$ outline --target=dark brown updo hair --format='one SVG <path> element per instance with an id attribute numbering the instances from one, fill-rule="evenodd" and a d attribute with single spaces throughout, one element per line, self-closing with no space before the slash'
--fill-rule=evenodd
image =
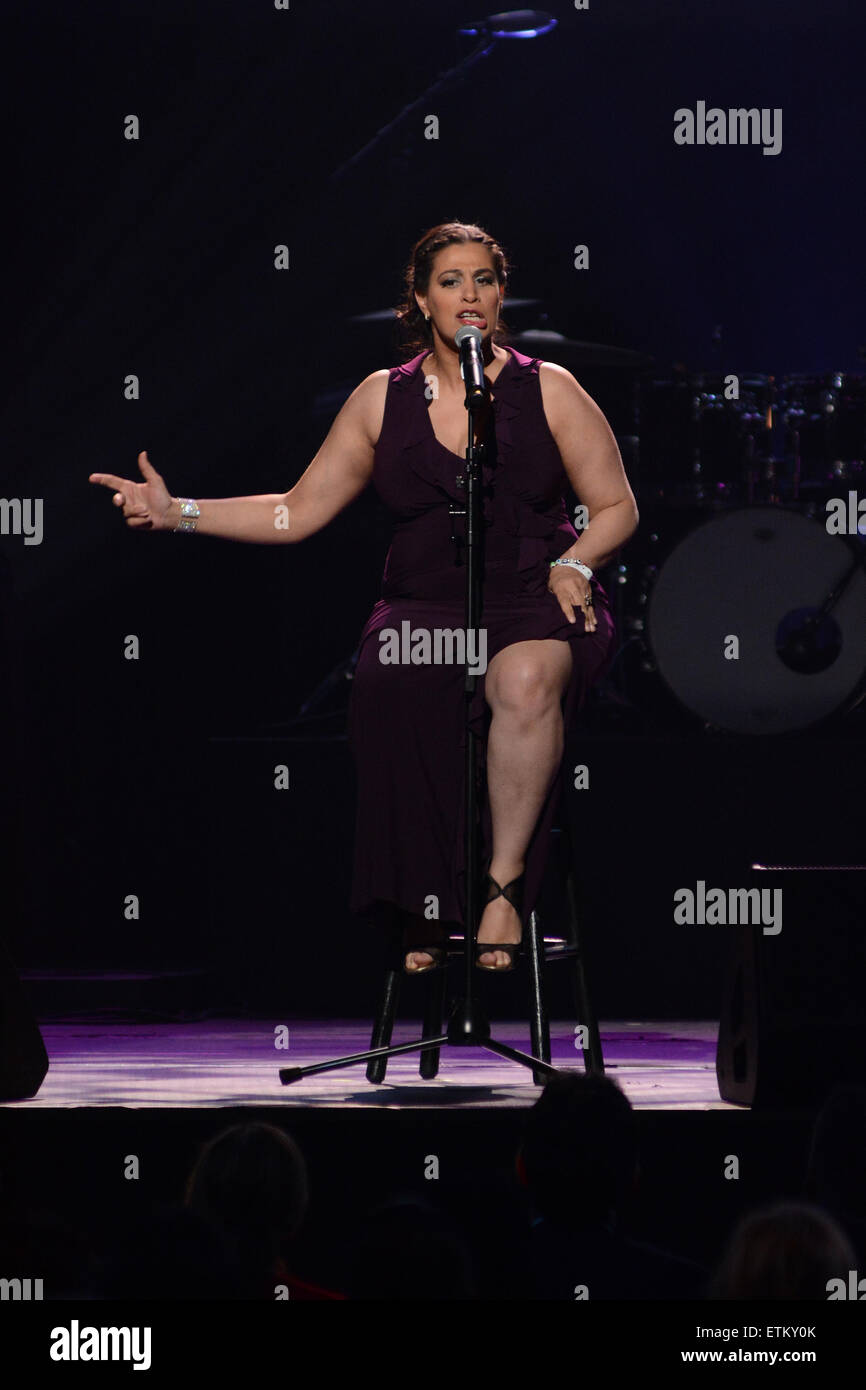
<path id="1" fill-rule="evenodd" d="M 405 338 L 404 349 L 407 358 L 413 357 L 423 350 L 432 350 L 433 340 L 432 329 L 417 304 L 415 293 L 426 294 L 432 272 L 433 262 L 438 252 L 450 244 L 476 242 L 484 246 L 490 251 L 498 284 L 504 287 L 510 267 L 503 249 L 492 237 L 479 226 L 458 221 L 451 221 L 437 225 L 425 232 L 413 247 L 404 277 L 404 296 L 394 312 Z M 507 339 L 507 326 L 500 316 L 492 336 L 494 342 L 501 343 Z"/>

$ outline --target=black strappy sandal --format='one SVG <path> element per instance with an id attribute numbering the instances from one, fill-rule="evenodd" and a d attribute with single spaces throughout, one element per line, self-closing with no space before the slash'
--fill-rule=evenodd
<path id="1" fill-rule="evenodd" d="M 442 969 L 447 965 L 448 955 L 449 938 L 447 933 L 436 942 L 427 944 L 421 943 L 406 944 L 405 936 L 411 932 L 407 928 L 401 948 L 403 957 L 403 972 L 409 976 L 417 976 L 422 974 L 431 973 L 435 970 Z M 406 966 L 406 955 L 424 952 L 433 958 L 432 964 L 410 969 Z"/>
<path id="2" fill-rule="evenodd" d="M 507 973 L 513 970 L 515 957 L 521 953 L 522 941 L 516 943 L 480 942 L 476 938 L 476 966 L 480 969 L 493 973 Z M 487 891 L 486 903 L 493 901 L 502 895 L 516 911 L 523 928 L 522 913 L 522 903 L 525 872 L 502 888 L 488 872 L 485 877 L 483 888 Z M 503 967 L 481 965 L 479 955 L 503 950 L 509 957 L 509 964 Z M 491 886 L 497 891 L 490 893 Z"/>
<path id="3" fill-rule="evenodd" d="M 444 968 L 447 964 L 447 948 L 443 945 L 416 944 L 405 948 L 403 952 L 404 957 L 403 970 L 408 976 L 416 976 Z M 405 957 L 410 954 L 423 953 L 430 955 L 433 959 L 432 964 L 410 969 L 406 964 Z"/>

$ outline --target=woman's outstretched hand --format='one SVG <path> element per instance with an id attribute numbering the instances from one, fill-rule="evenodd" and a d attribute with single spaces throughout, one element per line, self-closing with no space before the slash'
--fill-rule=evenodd
<path id="1" fill-rule="evenodd" d="M 157 472 L 148 459 L 146 451 L 142 451 L 138 456 L 138 463 L 145 481 L 141 483 L 104 473 L 92 473 L 88 481 L 115 489 L 113 501 L 116 506 L 121 507 L 129 527 L 159 530 L 174 529 L 169 517 L 173 499 L 165 486 L 162 476 Z"/>

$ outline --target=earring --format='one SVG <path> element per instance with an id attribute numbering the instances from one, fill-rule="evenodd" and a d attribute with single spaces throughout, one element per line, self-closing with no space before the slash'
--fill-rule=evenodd
<path id="1" fill-rule="evenodd" d="M 425 321 L 429 322 L 430 320 L 430 314 L 426 312 L 425 317 Z"/>

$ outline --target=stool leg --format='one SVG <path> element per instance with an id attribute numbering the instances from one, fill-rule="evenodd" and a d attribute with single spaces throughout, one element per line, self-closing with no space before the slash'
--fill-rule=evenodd
<path id="1" fill-rule="evenodd" d="M 551 1054 L 549 1023 L 546 1011 L 544 995 L 544 951 L 543 932 L 540 927 L 537 914 L 534 910 L 529 916 L 528 927 L 528 949 L 531 983 L 530 1018 L 531 1055 L 550 1064 Z M 543 1072 L 533 1070 L 533 1078 L 536 1085 L 544 1085 L 546 1077 Z"/>
<path id="2" fill-rule="evenodd" d="M 427 990 L 423 1023 L 422 1038 L 441 1036 L 443 1030 L 446 976 L 446 969 L 440 969 L 431 973 L 431 977 L 427 982 Z M 433 1079 L 438 1074 L 440 1055 L 440 1047 L 423 1050 L 420 1055 L 419 1070 L 422 1079 Z"/>
<path id="3" fill-rule="evenodd" d="M 582 1049 L 586 1073 L 604 1074 L 604 1062 L 598 1021 L 591 1002 L 581 937 L 577 890 L 573 867 L 569 864 L 566 881 L 570 943 L 575 949 L 572 974 L 576 1011 L 578 1022 L 586 1026 L 588 1046 Z"/>
<path id="4" fill-rule="evenodd" d="M 390 968 L 386 970 L 384 987 L 379 1009 L 374 1022 L 370 1046 L 376 1048 L 388 1046 L 391 1042 L 393 1027 L 400 992 L 401 970 Z M 371 1058 L 367 1064 L 366 1073 L 367 1079 L 374 1084 L 381 1084 L 384 1080 L 388 1061 L 387 1057 Z"/>

